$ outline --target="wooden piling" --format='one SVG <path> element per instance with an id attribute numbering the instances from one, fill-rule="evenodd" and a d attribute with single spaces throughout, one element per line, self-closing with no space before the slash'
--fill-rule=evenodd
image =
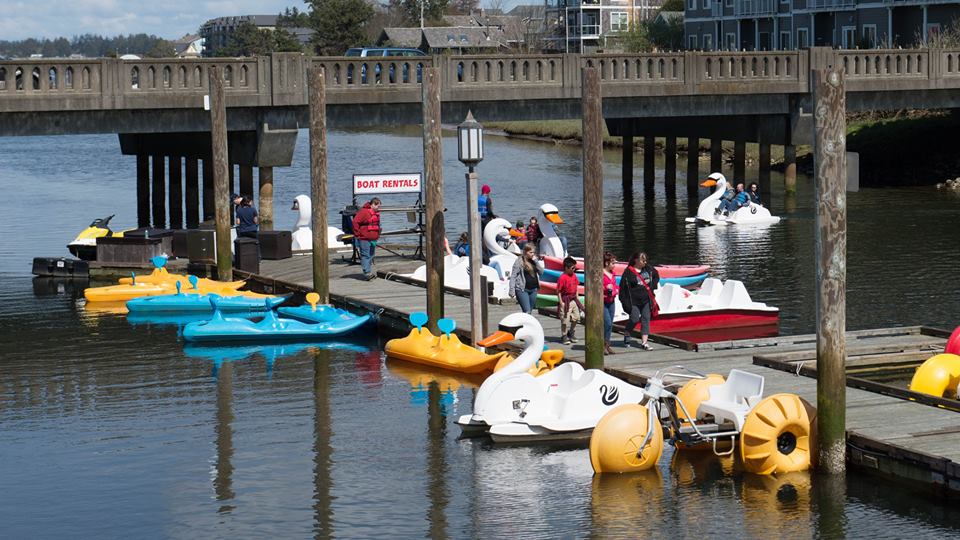
<path id="1" fill-rule="evenodd" d="M 845 86 L 843 72 L 839 69 L 828 68 L 813 71 L 814 143 L 815 186 L 817 209 L 816 227 L 817 295 L 817 392 L 819 461 L 821 469 L 830 474 L 839 474 L 845 471 L 845 413 L 846 379 L 845 366 L 846 222 Z"/>
<path id="2" fill-rule="evenodd" d="M 168 201 L 170 218 L 169 229 L 183 229 L 183 194 L 182 171 L 182 158 L 179 156 L 168 156 L 168 163 L 169 189 L 169 197 Z"/>
<path id="3" fill-rule="evenodd" d="M 145 154 L 137 154 L 136 170 L 137 178 L 137 222 L 139 228 L 149 227 L 150 223 L 150 187 L 149 164 L 149 156 Z"/>
<path id="4" fill-rule="evenodd" d="M 274 176 L 273 167 L 260 167 L 259 172 L 258 209 L 260 218 L 259 223 L 260 230 L 265 231 L 273 230 L 274 224 L 273 180 Z"/>
<path id="5" fill-rule="evenodd" d="M 187 157 L 185 161 L 185 211 L 186 228 L 190 229 L 197 228 L 200 220 L 200 204 L 198 168 L 198 158 Z"/>
<path id="6" fill-rule="evenodd" d="M 603 369 L 604 360 L 602 273 L 603 267 L 603 126 L 602 103 L 599 74 L 596 68 L 589 67 L 582 70 L 582 125 L 583 141 L 582 150 L 584 235 L 585 257 L 584 261 L 586 314 L 585 327 L 585 364 L 587 368 Z"/>
<path id="7" fill-rule="evenodd" d="M 644 189 L 648 194 L 653 192 L 655 184 L 655 137 L 647 134 L 644 138 L 644 164 L 643 168 L 644 174 Z"/>
<path id="8" fill-rule="evenodd" d="M 152 226 L 156 228 L 166 228 L 166 174 L 165 159 L 163 155 L 153 155 L 152 160 Z"/>
<path id="9" fill-rule="evenodd" d="M 624 193 L 632 191 L 634 162 L 634 138 L 632 132 L 622 135 L 622 185 Z"/>
<path id="10" fill-rule="evenodd" d="M 696 193 L 698 189 L 700 179 L 699 166 L 699 138 L 691 136 L 687 138 L 687 184 L 688 192 Z"/>
<path id="11" fill-rule="evenodd" d="M 677 141 L 676 137 L 671 136 L 665 138 L 665 169 L 664 176 L 665 184 L 668 190 L 672 188 L 675 189 L 677 166 Z"/>
<path id="12" fill-rule="evenodd" d="M 439 333 L 437 322 L 444 317 L 444 286 L 445 224 L 444 220 L 442 143 L 441 128 L 441 77 L 439 67 L 430 67 L 423 70 L 422 82 L 422 134 L 425 183 L 424 195 L 426 231 L 425 254 L 427 272 L 426 277 L 426 307 L 429 320 L 428 325 L 431 331 Z"/>
<path id="13" fill-rule="evenodd" d="M 214 167 L 212 157 L 205 157 L 202 163 L 202 208 L 201 221 L 207 221 L 213 219 L 215 214 L 213 171 Z"/>
<path id="14" fill-rule="evenodd" d="M 209 79 L 212 155 L 212 171 L 214 183 L 214 203 L 216 227 L 216 252 L 218 279 L 222 281 L 232 281 L 232 256 L 230 232 L 231 228 L 230 218 L 232 205 L 228 183 L 230 172 L 228 161 L 226 115 L 226 109 L 224 91 L 224 80 L 222 70 L 217 65 L 210 65 L 209 70 Z"/>
<path id="15" fill-rule="evenodd" d="M 795 193 L 796 191 L 797 172 L 796 165 L 796 147 L 793 145 L 786 145 L 784 148 L 784 177 L 785 191 L 788 193 Z"/>
<path id="16" fill-rule="evenodd" d="M 739 183 L 745 181 L 746 151 L 746 140 L 739 139 L 734 141 L 734 165 L 733 184 Z"/>
<path id="17" fill-rule="evenodd" d="M 758 180 L 760 192 L 764 195 L 764 200 L 769 200 L 771 173 L 771 146 L 767 143 L 759 143 L 758 166 L 759 169 Z"/>
<path id="18" fill-rule="evenodd" d="M 308 74 L 310 154 L 313 251 L 313 288 L 320 297 L 320 303 L 329 304 L 329 263 L 327 233 L 328 186 L 327 171 L 327 163 L 325 75 L 322 68 L 309 68 Z"/>
<path id="19" fill-rule="evenodd" d="M 722 172 L 723 151 L 722 146 L 723 142 L 722 139 L 711 139 L 710 158 L 710 173 L 718 172 Z"/>
<path id="20" fill-rule="evenodd" d="M 252 200 L 254 196 L 253 187 L 253 167 L 246 165 L 239 165 L 239 193 L 243 196 L 248 197 Z"/>

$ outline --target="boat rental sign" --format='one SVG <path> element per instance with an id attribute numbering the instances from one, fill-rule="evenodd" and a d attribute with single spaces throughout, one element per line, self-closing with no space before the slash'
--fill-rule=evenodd
<path id="1" fill-rule="evenodd" d="M 420 193 L 422 184 L 420 173 L 397 173 L 393 174 L 357 174 L 353 175 L 353 195 L 379 194 L 392 193 Z"/>

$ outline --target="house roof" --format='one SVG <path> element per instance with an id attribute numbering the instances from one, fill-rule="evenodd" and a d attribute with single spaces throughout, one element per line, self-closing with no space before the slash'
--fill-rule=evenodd
<path id="1" fill-rule="evenodd" d="M 424 38 L 429 48 L 433 49 L 456 48 L 498 48 L 506 42 L 503 32 L 497 29 L 459 26 L 460 27 L 431 27 L 422 29 Z"/>
<path id="2" fill-rule="evenodd" d="M 421 28 L 404 28 L 397 27 L 393 28 L 383 28 L 377 44 L 382 45 L 388 42 L 393 46 L 397 47 L 416 48 L 420 46 L 422 39 Z"/>

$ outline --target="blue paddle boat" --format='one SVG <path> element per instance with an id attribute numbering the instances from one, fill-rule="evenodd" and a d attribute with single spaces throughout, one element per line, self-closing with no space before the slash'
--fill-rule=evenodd
<path id="1" fill-rule="evenodd" d="M 296 320 L 307 323 L 323 323 L 341 321 L 348 321 L 353 319 L 357 316 L 348 311 L 328 305 L 318 304 L 319 300 L 319 295 L 313 292 L 306 295 L 307 304 L 296 307 L 281 307 L 277 309 L 278 314 L 282 317 Z"/>
<path id="2" fill-rule="evenodd" d="M 708 277 L 708 273 L 697 274 L 697 275 L 678 277 L 661 277 L 660 282 L 665 284 L 670 283 L 675 284 L 681 287 L 687 287 L 697 285 L 702 282 Z M 545 269 L 543 273 L 543 281 L 555 283 L 563 272 L 557 270 Z M 576 275 L 580 284 L 583 285 L 585 278 L 583 273 L 577 272 Z M 619 284 L 621 276 L 617 275 L 616 278 L 617 283 Z"/>
<path id="3" fill-rule="evenodd" d="M 360 327 L 370 319 L 371 315 L 354 316 L 347 320 L 339 320 L 316 323 L 306 323 L 296 320 L 279 318 L 274 310 L 267 311 L 263 319 L 257 322 L 239 318 L 226 318 L 217 307 L 218 299 L 210 298 L 215 310 L 210 321 L 189 323 L 184 329 L 183 336 L 187 342 L 231 342 L 254 341 L 266 342 L 287 341 L 316 341 L 344 335 Z"/>
<path id="4" fill-rule="evenodd" d="M 130 314 L 159 313 L 201 313 L 208 314 L 212 313 L 213 309 L 210 299 L 215 298 L 219 309 L 223 312 L 261 312 L 274 309 L 285 301 L 288 296 L 280 296 L 261 298 L 245 296 L 222 296 L 214 293 L 204 294 L 197 292 L 184 292 L 179 281 L 175 283 L 177 294 L 138 297 L 127 301 L 126 306 Z M 189 279 L 194 291 L 197 290 L 198 280 L 196 276 L 190 275 Z"/>

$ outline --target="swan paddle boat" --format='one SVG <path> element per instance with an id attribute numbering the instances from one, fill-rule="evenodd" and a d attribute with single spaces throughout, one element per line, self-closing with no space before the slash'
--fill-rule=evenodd
<path id="1" fill-rule="evenodd" d="M 298 212 L 298 218 L 292 234 L 292 251 L 312 251 L 313 245 L 312 228 L 312 202 L 308 195 L 302 194 L 295 197 L 293 205 L 291 209 Z M 344 235 L 344 231 L 332 226 L 328 226 L 327 231 L 327 241 L 328 249 L 336 249 L 349 248 L 350 245 L 343 243 L 339 238 Z"/>
<path id="2" fill-rule="evenodd" d="M 558 208 L 552 204 L 544 203 L 538 210 L 538 225 L 543 236 L 539 241 L 538 252 L 541 256 L 550 257 L 556 257 L 562 259 L 567 255 L 567 253 L 554 226 L 565 223 L 560 216 Z"/>
<path id="3" fill-rule="evenodd" d="M 678 452 L 698 448 L 712 449 L 716 455 L 728 455 L 734 451 L 730 444 L 735 443 L 744 467 L 749 472 L 761 475 L 781 474 L 808 470 L 812 465 L 816 444 L 812 436 L 816 425 L 816 409 L 795 394 L 782 393 L 763 398 L 764 378 L 754 373 L 733 369 L 725 380 L 721 375 L 705 375 L 680 366 L 672 366 L 655 372 L 641 392 L 641 396 L 612 409 L 603 416 L 592 433 L 589 446 L 591 465 L 596 473 L 617 473 L 643 471 L 654 468 L 662 455 L 665 430 L 670 434 Z M 665 379 L 669 377 L 689 380 L 675 393 Z M 718 443 L 724 443 L 728 449 L 718 449 Z"/>
<path id="4" fill-rule="evenodd" d="M 344 335 L 362 327 L 372 316 L 368 314 L 353 317 L 348 320 L 339 320 L 316 323 L 306 323 L 296 320 L 279 318 L 274 310 L 267 311 L 263 319 L 257 322 L 240 318 L 226 318 L 217 307 L 217 299 L 210 299 L 215 309 L 212 319 L 208 321 L 189 323 L 183 330 L 183 338 L 189 342 L 280 341 L 306 341 L 321 340 Z"/>
<path id="5" fill-rule="evenodd" d="M 544 346 L 544 331 L 538 320 L 529 314 L 514 313 L 501 320 L 498 331 L 477 343 L 483 346 L 491 346 L 516 339 L 523 343 L 523 352 L 507 366 L 486 379 L 477 393 L 472 414 L 463 415 L 457 421 L 465 435 L 489 434 L 495 442 L 517 442 L 582 440 L 589 436 L 599 420 L 611 409 L 620 404 L 639 402 L 643 395 L 642 389 L 631 385 L 600 370 L 585 370 L 576 362 L 563 363 L 544 375 L 535 377 L 527 372 L 537 361 Z"/>
<path id="6" fill-rule="evenodd" d="M 215 299 L 217 307 L 221 312 L 260 312 L 274 309 L 285 301 L 288 296 L 223 296 L 213 293 L 205 293 L 193 292 L 199 290 L 197 286 L 198 277 L 190 275 L 190 281 L 193 286 L 193 291 L 184 292 L 180 281 L 173 282 L 176 288 L 176 294 L 169 294 L 136 298 L 127 301 L 126 306 L 129 313 L 212 313 L 213 309 L 211 298 Z"/>
<path id="7" fill-rule="evenodd" d="M 697 216 L 685 219 L 689 223 L 693 223 L 709 225 L 725 225 L 729 224 L 746 225 L 760 225 L 776 223 L 780 221 L 780 217 L 771 215 L 770 210 L 759 204 L 749 203 L 728 215 L 724 215 L 717 212 L 720 200 L 726 191 L 728 186 L 727 180 L 722 173 L 711 173 L 701 184 L 702 187 L 715 187 L 715 191 L 702 201 L 698 207 Z"/>
<path id="8" fill-rule="evenodd" d="M 503 358 L 508 356 L 507 352 L 488 354 L 461 342 L 455 333 L 456 323 L 451 319 L 442 319 L 436 322 L 442 333 L 439 337 L 434 335 L 424 326 L 429 321 L 425 312 L 415 312 L 410 315 L 409 320 L 414 327 L 406 337 L 393 339 L 386 343 L 385 352 L 388 357 L 464 373 L 490 373 Z"/>
<path id="9" fill-rule="evenodd" d="M 516 243 L 515 239 L 521 236 L 519 232 L 514 229 L 508 221 L 502 218 L 494 218 L 488 222 L 483 232 L 483 245 L 491 254 L 488 265 L 494 268 L 499 268 L 504 277 L 509 277 L 515 262 L 520 254 L 520 250 Z M 501 237 L 509 238 L 508 248 L 503 247 L 500 242 Z"/>
<path id="10" fill-rule="evenodd" d="M 281 317 L 298 320 L 307 323 L 321 323 L 351 320 L 357 316 L 348 311 L 334 307 L 330 305 L 318 304 L 320 298 L 317 293 L 311 292 L 306 295 L 307 304 L 296 307 L 281 307 L 276 310 Z"/>

